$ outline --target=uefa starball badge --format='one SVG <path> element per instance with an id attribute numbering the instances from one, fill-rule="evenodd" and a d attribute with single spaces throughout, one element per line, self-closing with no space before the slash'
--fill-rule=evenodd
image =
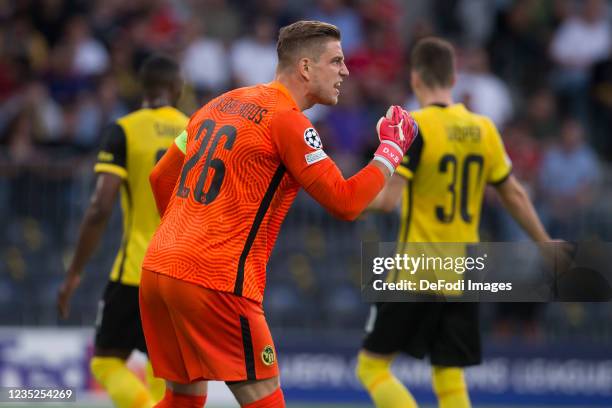
<path id="1" fill-rule="evenodd" d="M 304 139 L 307 145 L 312 148 L 315 149 L 321 149 L 322 147 L 322 142 L 318 133 L 314 128 L 310 127 L 311 128 L 307 128 L 304 132 Z"/>

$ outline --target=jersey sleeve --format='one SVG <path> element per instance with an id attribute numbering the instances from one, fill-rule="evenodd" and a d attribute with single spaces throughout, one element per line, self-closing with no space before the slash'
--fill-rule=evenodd
<path id="1" fill-rule="evenodd" d="M 403 157 L 402 161 L 396 170 L 397 174 L 407 179 L 412 179 L 418 167 L 421 157 L 424 145 L 424 141 L 421 130 L 419 128 L 419 132 L 416 137 L 409 149 Z"/>
<path id="2" fill-rule="evenodd" d="M 325 153 L 319 136 L 308 120 L 300 113 L 296 111 L 289 111 L 282 114 L 272 126 L 272 137 L 275 143 L 282 161 L 289 172 L 314 199 L 335 216 L 344 220 L 354 220 L 378 194 L 385 185 L 385 177 L 381 170 L 371 163 L 346 181 L 335 164 Z"/>
<path id="3" fill-rule="evenodd" d="M 126 137 L 123 129 L 118 123 L 113 123 L 104 130 L 102 138 L 102 144 L 98 154 L 96 163 L 93 170 L 97 173 L 101 172 L 115 174 L 123 179 L 127 179 L 127 160 Z"/>
<path id="4" fill-rule="evenodd" d="M 490 147 L 491 166 L 488 170 L 487 179 L 488 184 L 498 185 L 504 182 L 509 176 L 512 170 L 512 163 L 505 150 L 501 137 L 494 124 L 488 119 L 486 119 L 487 132 L 490 138 L 488 142 Z"/>
<path id="5" fill-rule="evenodd" d="M 288 171 L 304 188 L 308 188 L 312 183 L 334 165 L 332 161 L 325 152 L 319 135 L 308 119 L 300 112 L 293 110 L 276 112 L 271 124 L 271 136 L 282 162 Z"/>

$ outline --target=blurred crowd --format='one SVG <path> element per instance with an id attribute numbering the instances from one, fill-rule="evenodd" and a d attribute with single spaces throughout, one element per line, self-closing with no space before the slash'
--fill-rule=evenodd
<path id="1" fill-rule="evenodd" d="M 409 86 L 410 48 L 417 39 L 436 34 L 451 40 L 458 50 L 458 79 L 454 98 L 474 111 L 491 117 L 502 133 L 516 176 L 527 186 L 553 236 L 562 238 L 611 237 L 612 209 L 606 208 L 605 197 L 611 195 L 609 166 L 612 156 L 612 0 L 129 0 L 0 0 L 0 215 L 14 224 L 2 238 L 2 268 L 14 277 L 27 268 L 28 257 L 20 247 L 47 241 L 68 254 L 75 234 L 65 223 L 75 226 L 86 203 L 92 159 L 99 144 L 101 128 L 139 106 L 138 66 L 152 52 L 169 53 L 181 62 L 187 84 L 179 107 L 188 114 L 224 90 L 272 80 L 276 63 L 276 37 L 279 28 L 298 19 L 315 19 L 333 23 L 341 29 L 343 48 L 351 77 L 342 84 L 340 103 L 335 107 L 316 107 L 306 112 L 322 134 L 326 149 L 348 175 L 370 158 L 376 143 L 374 125 L 389 104 L 401 104 L 411 109 L 418 108 Z M 525 238 L 492 197 L 487 197 L 482 238 L 494 240 L 519 240 Z M 297 259 L 291 267 L 303 273 L 310 259 Z"/>
<path id="2" fill-rule="evenodd" d="M 351 76 L 343 85 L 339 107 L 313 109 L 308 114 L 324 135 L 326 147 L 349 173 L 360 166 L 374 148 L 373 126 L 387 105 L 400 103 L 416 109 L 409 85 L 409 49 L 422 36 L 442 35 L 457 46 L 459 75 L 454 98 L 473 110 L 491 117 L 502 132 L 517 175 L 541 198 L 553 225 L 564 234 L 574 232 L 558 220 L 593 201 L 593 188 L 602 180 L 598 160 L 612 160 L 612 37 L 610 1 L 603 0 L 371 0 L 316 0 L 304 2 L 293 0 L 234 1 L 228 0 L 28 0 L 15 2 L 0 1 L 0 157 L 4 165 L 53 164 L 53 176 L 70 176 L 76 162 L 97 149 L 102 127 L 139 106 L 139 88 L 136 78 L 139 65 L 152 51 L 171 54 L 181 61 L 187 85 L 180 107 L 189 114 L 221 91 L 272 80 L 276 62 L 275 40 L 279 27 L 301 18 L 318 19 L 336 24 L 342 31 L 344 51 Z"/>

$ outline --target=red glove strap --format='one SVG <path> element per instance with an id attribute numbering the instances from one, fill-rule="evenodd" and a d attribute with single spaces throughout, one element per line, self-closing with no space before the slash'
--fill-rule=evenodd
<path id="1" fill-rule="evenodd" d="M 392 174 L 401 162 L 403 157 L 403 152 L 400 147 L 396 144 L 388 140 L 383 140 L 379 146 L 374 154 L 374 159 L 379 161 L 386 165 Z"/>

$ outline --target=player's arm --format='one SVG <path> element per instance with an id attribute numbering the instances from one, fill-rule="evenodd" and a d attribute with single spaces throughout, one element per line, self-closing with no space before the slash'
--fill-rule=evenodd
<path id="1" fill-rule="evenodd" d="M 372 162 L 356 174 L 348 179 L 345 179 L 338 168 L 334 163 L 314 181 L 304 188 L 313 198 L 327 210 L 336 217 L 343 220 L 351 221 L 357 218 L 370 202 L 374 199 L 384 186 L 386 180 L 389 176 L 386 169 L 384 170 L 379 168 L 376 163 Z"/>
<path id="2" fill-rule="evenodd" d="M 385 118 L 381 118 L 377 127 L 381 144 L 377 150 L 373 160 L 359 172 L 347 180 L 343 176 L 333 161 L 327 156 L 323 150 L 314 148 L 305 142 L 306 130 L 312 125 L 300 114 L 290 112 L 276 121 L 276 132 L 273 125 L 272 134 L 277 143 L 282 160 L 289 171 L 311 196 L 336 217 L 346 220 L 354 220 L 378 194 L 384 186 L 385 182 L 392 174 L 398 166 L 405 151 L 411 144 L 417 132 L 416 122 L 399 107 Z"/>
<path id="3" fill-rule="evenodd" d="M 310 184 L 302 183 L 306 191 L 325 208 L 336 217 L 345 220 L 355 220 L 378 195 L 384 187 L 386 182 L 393 174 L 400 163 L 406 151 L 411 145 L 418 133 L 418 128 L 415 121 L 409 114 L 398 107 L 392 107 L 387 113 L 386 117 L 381 118 L 377 125 L 377 131 L 381 144 L 375 153 L 372 161 L 363 169 L 346 181 L 335 164 L 328 170 L 324 172 Z"/>
<path id="4" fill-rule="evenodd" d="M 423 148 L 424 141 L 421 132 L 415 136 L 414 141 L 404 156 L 401 163 L 394 174 L 383 189 L 367 207 L 368 210 L 378 210 L 386 212 L 392 212 L 397 206 L 407 181 L 413 178 L 419 163 Z"/>
<path id="5" fill-rule="evenodd" d="M 544 228 L 536 212 L 526 191 L 514 176 L 511 173 L 504 181 L 496 185 L 496 190 L 503 204 L 506 209 L 533 241 L 539 242 L 550 241 L 550 237 Z"/>
<path id="6" fill-rule="evenodd" d="M 505 208 L 529 236 L 533 240 L 537 242 L 550 241 L 550 237 L 545 230 L 532 204 L 526 191 L 518 181 L 512 174 L 511 162 L 505 150 L 501 137 L 491 119 L 484 118 L 484 126 L 488 132 L 489 140 L 488 138 L 489 154 L 491 166 L 488 172 L 487 182 L 494 186 Z"/>
<path id="7" fill-rule="evenodd" d="M 170 200 L 181 171 L 185 156 L 186 148 L 187 134 L 184 130 L 177 138 L 153 169 L 149 178 L 156 204 L 160 217 L 164 214 Z"/>
<path id="8" fill-rule="evenodd" d="M 388 181 L 384 187 L 367 207 L 368 210 L 378 210 L 386 212 L 390 212 L 394 210 L 400 200 L 401 194 L 406 182 L 404 178 L 398 174 L 394 174 Z"/>
<path id="9" fill-rule="evenodd" d="M 102 148 L 98 155 L 98 160 L 94 169 L 98 173 L 96 186 L 80 227 L 74 256 L 68 268 L 67 275 L 59 291 L 58 298 L 58 310 L 62 318 L 68 318 L 70 299 L 75 289 L 79 286 L 82 274 L 86 264 L 97 247 L 110 217 L 123 179 L 127 177 L 126 164 L 125 134 L 119 125 L 113 124 L 105 131 Z"/>

